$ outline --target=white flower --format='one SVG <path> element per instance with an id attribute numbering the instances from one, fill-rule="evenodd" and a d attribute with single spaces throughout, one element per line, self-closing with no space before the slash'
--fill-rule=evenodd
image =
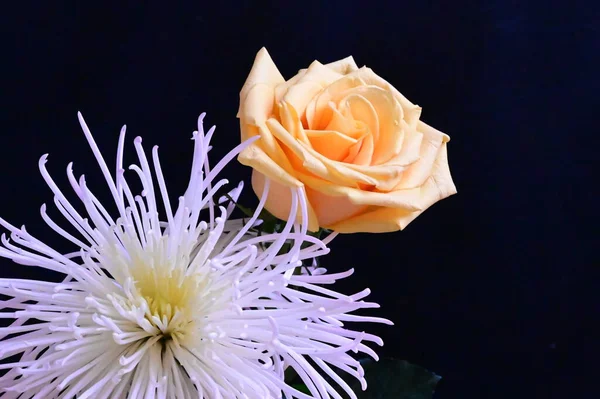
<path id="1" fill-rule="evenodd" d="M 0 379 L 1 398 L 33 398 L 115 398 L 342 398 L 337 390 L 345 390 L 351 398 L 357 397 L 337 374 L 338 369 L 357 377 L 366 389 L 362 367 L 348 352 L 362 352 L 376 358 L 376 354 L 362 342 L 382 343 L 379 337 L 345 328 L 344 322 L 389 322 L 383 319 L 349 314 L 354 311 L 378 305 L 361 301 L 370 290 L 347 296 L 323 287 L 353 273 L 325 274 L 325 270 L 314 266 L 314 258 L 326 254 L 331 235 L 322 242 L 306 233 L 307 209 L 301 189 L 292 190 L 294 198 L 287 223 L 281 233 L 259 235 L 255 229 L 264 200 L 250 219 L 228 220 L 234 206 L 225 196 L 218 201 L 228 207 L 216 206 L 213 196 L 227 181 L 215 180 L 222 168 L 253 140 L 242 143 L 210 170 L 207 155 L 214 127 L 204 135 L 201 116 L 194 137 L 194 155 L 189 186 L 174 208 L 170 202 L 156 147 L 152 150 L 152 163 L 146 157 L 140 137 L 133 140 L 140 164 L 129 167 L 142 183 L 142 195 L 134 195 L 123 173 L 124 126 L 119 137 L 115 177 L 111 173 L 80 114 L 81 126 L 107 182 L 119 216 L 115 219 L 88 188 L 84 177 L 75 178 L 71 163 L 67 169 L 68 181 L 88 215 L 80 214 L 46 171 L 46 155 L 39 160 L 41 174 L 54 195 L 55 207 L 71 226 L 65 230 L 52 220 L 42 205 L 41 216 L 50 227 L 77 247 L 78 251 L 62 255 L 25 231 L 0 218 L 0 224 L 10 232 L 10 239 L 3 233 L 0 255 L 22 265 L 40 267 L 64 275 L 62 283 L 20 279 L 0 279 L 1 309 L 0 318 L 15 320 L 10 326 L 0 328 L 0 368 L 6 372 Z M 310 389 L 309 396 L 284 383 L 284 370 L 291 366 Z M 242 189 L 241 184 L 228 194 L 236 201 Z M 159 201 L 163 203 L 165 221 L 159 218 Z M 303 224 L 295 223 L 297 211 L 301 213 Z"/>

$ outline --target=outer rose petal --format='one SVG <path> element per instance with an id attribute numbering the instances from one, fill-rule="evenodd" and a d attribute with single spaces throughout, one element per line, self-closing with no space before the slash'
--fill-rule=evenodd
<path id="1" fill-rule="evenodd" d="M 298 180 L 294 175 L 284 169 L 265 153 L 263 149 L 254 143 L 243 150 L 238 156 L 238 161 L 242 164 L 250 167 L 259 172 L 269 176 L 273 180 L 281 184 L 293 187 L 302 187 L 303 183 Z"/>
<path id="2" fill-rule="evenodd" d="M 345 58 L 334 62 L 332 62 L 324 65 L 329 68 L 341 74 L 345 75 L 355 71 L 359 69 L 352 56 L 349 56 Z"/>
<path id="3" fill-rule="evenodd" d="M 289 185 L 281 184 L 276 181 L 270 180 L 268 197 L 265 204 L 265 208 L 276 217 L 282 220 L 287 220 L 289 217 L 291 202 L 291 193 Z M 266 178 L 266 176 L 254 169 L 252 175 L 252 186 L 255 193 L 260 201 Z M 308 230 L 313 232 L 319 230 L 319 223 L 317 219 L 316 214 L 310 202 L 307 197 L 308 213 L 308 219 L 309 221 Z M 298 206 L 296 222 L 300 223 L 302 218 L 300 206 Z"/>
<path id="4" fill-rule="evenodd" d="M 343 198 L 350 203 L 360 206 L 368 206 L 390 207 L 407 209 L 411 211 L 421 210 L 422 187 L 411 189 L 394 191 L 383 193 L 336 185 L 308 175 L 301 175 L 300 179 L 309 187 L 328 196 L 334 197 Z"/>
<path id="5" fill-rule="evenodd" d="M 306 188 L 307 196 L 314 209 L 320 226 L 326 227 L 338 221 L 347 219 L 359 214 L 368 209 L 368 206 L 353 204 L 348 198 L 342 197 L 329 196 L 318 191 L 314 190 L 307 185 Z"/>
<path id="6" fill-rule="evenodd" d="M 393 86 L 373 72 L 370 68 L 363 67 L 350 75 L 356 76 L 365 81 L 366 85 L 375 85 L 391 92 L 398 101 L 402 107 L 404 112 L 404 118 L 410 126 L 415 127 L 421 113 L 421 108 L 411 102 L 405 97 Z"/>
<path id="7" fill-rule="evenodd" d="M 450 140 L 449 136 L 420 121 L 417 124 L 418 131 L 424 134 L 419 152 L 421 157 L 407 169 L 402 179 L 396 189 L 414 188 L 422 185 L 431 174 L 434 163 L 437 159 L 440 148 Z"/>
<path id="8" fill-rule="evenodd" d="M 412 212 L 401 208 L 379 208 L 339 222 L 326 227 L 341 233 L 370 232 L 390 232 L 404 229 L 407 225 L 417 217 L 429 207 L 438 201 L 454 194 L 457 192 L 456 188 L 452 180 L 448 165 L 446 144 L 444 143 L 441 147 L 433 168 L 431 176 L 427 180 L 421 188 L 422 192 L 420 210 Z"/>
<path id="9" fill-rule="evenodd" d="M 264 46 L 256 55 L 254 63 L 247 79 L 240 93 L 240 107 L 237 116 L 241 119 L 243 115 L 242 110 L 248 104 L 247 99 L 250 91 L 257 85 L 264 87 L 265 93 L 270 93 L 271 99 L 271 110 L 274 98 L 274 90 L 277 85 L 285 82 L 285 80 L 279 71 Z M 264 93 L 258 96 L 264 100 Z"/>
<path id="10" fill-rule="evenodd" d="M 301 182 L 296 179 L 289 161 L 279 145 L 264 124 L 267 118 L 272 114 L 274 109 L 275 87 L 285 81 L 264 47 L 257 54 L 251 71 L 240 93 L 240 107 L 237 115 L 240 120 L 241 139 L 245 140 L 256 135 L 261 135 L 261 139 L 245 149 L 238 156 L 238 161 L 243 164 L 249 166 L 267 174 L 279 182 L 293 186 L 302 186 Z"/>
<path id="11" fill-rule="evenodd" d="M 280 104 L 283 100 L 283 98 L 286 94 L 289 88 L 296 84 L 299 80 L 303 77 L 307 70 L 303 69 L 298 72 L 298 74 L 284 82 L 279 84 L 275 88 L 275 100 L 276 104 Z"/>
<path id="12" fill-rule="evenodd" d="M 343 77 L 341 74 L 323 65 L 317 61 L 314 61 L 294 85 L 288 88 L 282 100 L 291 105 L 296 111 L 301 118 L 305 117 L 306 108 L 310 101 L 326 87 L 335 81 Z"/>

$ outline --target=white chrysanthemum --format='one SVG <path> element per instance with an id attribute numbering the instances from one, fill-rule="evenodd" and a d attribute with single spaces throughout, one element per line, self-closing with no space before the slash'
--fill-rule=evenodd
<path id="1" fill-rule="evenodd" d="M 3 233 L 0 255 L 22 265 L 40 267 L 65 275 L 62 283 L 0 278 L 1 318 L 16 320 L 8 327 L 0 328 L 0 367 L 5 373 L 0 379 L 1 398 L 53 398 L 211 398 L 341 398 L 338 389 L 356 397 L 336 372 L 341 369 L 359 379 L 365 389 L 362 366 L 348 352 L 362 352 L 377 357 L 362 341 L 383 344 L 378 337 L 344 328 L 345 321 L 387 322 L 386 320 L 349 314 L 359 309 L 378 306 L 360 300 L 369 294 L 368 289 L 349 297 L 323 287 L 353 272 L 326 275 L 324 269 L 313 266 L 312 259 L 327 253 L 326 243 L 307 234 L 306 223 L 295 223 L 298 210 L 302 221 L 307 222 L 307 210 L 299 191 L 292 190 L 294 198 L 288 221 L 281 233 L 259 235 L 255 229 L 263 202 L 250 219 L 227 220 L 234 206 L 226 197 L 219 200 L 229 208 L 215 206 L 213 196 L 227 181 L 215 179 L 223 167 L 253 140 L 239 145 L 210 171 L 207 156 L 212 129 L 204 135 L 201 115 L 194 137 L 194 156 L 189 186 L 175 208 L 170 204 L 156 146 L 152 152 L 152 163 L 146 157 L 140 137 L 134 141 L 139 163 L 130 167 L 144 187 L 140 195 L 134 195 L 123 174 L 124 127 L 119 138 L 116 170 L 114 179 L 80 114 L 81 126 L 104 175 L 119 213 L 115 220 L 89 189 L 83 176 L 76 180 L 70 163 L 67 169 L 68 180 L 88 215 L 80 214 L 46 172 L 46 155 L 39 162 L 41 174 L 54 195 L 54 206 L 79 234 L 74 236 L 52 220 L 42 205 L 41 216 L 51 228 L 79 248 L 75 253 L 61 254 L 26 232 L 0 218 L 0 224 L 10 231 L 10 239 Z M 284 370 L 291 366 L 306 384 L 312 395 L 301 393 L 284 382 Z M 242 189 L 241 184 L 228 194 L 236 201 Z M 157 199 L 163 202 L 165 220 L 160 220 Z"/>

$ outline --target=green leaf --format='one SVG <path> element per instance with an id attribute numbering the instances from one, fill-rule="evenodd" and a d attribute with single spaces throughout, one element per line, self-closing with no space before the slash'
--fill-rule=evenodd
<path id="1" fill-rule="evenodd" d="M 441 377 L 419 366 L 414 365 L 402 360 L 390 359 L 383 359 L 378 362 L 368 360 L 362 362 L 368 385 L 367 391 L 361 391 L 360 383 L 356 380 L 349 384 L 357 395 L 359 399 L 432 399 L 435 388 Z"/>
<path id="2" fill-rule="evenodd" d="M 301 383 L 299 384 L 293 384 L 292 387 L 299 391 L 303 393 L 310 394 L 310 390 L 307 388 L 305 384 Z"/>

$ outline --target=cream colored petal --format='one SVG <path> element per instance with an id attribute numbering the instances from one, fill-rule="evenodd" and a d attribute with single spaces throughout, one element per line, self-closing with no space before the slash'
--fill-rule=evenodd
<path id="1" fill-rule="evenodd" d="M 348 156 L 350 147 L 358 141 L 341 133 L 334 131 L 327 131 L 319 130 L 321 131 L 307 130 L 306 133 L 314 150 L 331 160 L 340 161 Z"/>
<path id="2" fill-rule="evenodd" d="M 386 192 L 395 189 L 403 177 L 403 172 L 414 162 L 419 159 L 419 151 L 423 135 L 421 133 L 411 130 L 407 135 L 401 153 L 384 164 L 378 165 L 368 165 L 368 156 L 372 153 L 372 138 L 365 136 L 363 140 L 359 140 L 349 148 L 349 155 L 340 163 L 332 163 L 341 166 L 359 173 L 361 183 L 373 185 L 378 191 Z M 297 157 L 298 161 L 297 170 L 302 170 L 303 168 L 301 159 Z M 356 159 L 356 155 L 362 149 L 361 157 L 366 156 L 367 159 Z M 354 185 L 344 184 L 339 181 L 338 184 L 349 186 Z M 403 121 L 402 126 L 407 126 Z M 328 164 L 324 161 L 325 168 Z M 297 120 L 296 125 L 301 124 Z M 369 178 L 369 184 L 365 179 Z M 365 141 L 365 148 L 362 147 Z M 300 125 L 297 129 L 302 129 Z"/>
<path id="3" fill-rule="evenodd" d="M 322 130 L 329 124 L 334 116 L 333 113 L 335 106 L 339 101 L 341 97 L 352 89 L 365 84 L 360 78 L 352 76 L 344 76 L 329 85 L 319 94 L 313 98 L 307 106 L 306 111 L 306 118 L 309 129 Z M 335 105 L 331 106 L 332 102 Z"/>
<path id="4" fill-rule="evenodd" d="M 379 137 L 375 144 L 371 164 L 376 165 L 383 164 L 400 153 L 404 142 L 405 133 L 402 127 L 403 117 L 402 109 L 397 101 L 387 92 L 372 95 L 378 92 L 370 89 L 369 94 L 365 93 L 365 95 L 374 106 L 377 111 L 380 123 Z"/>
<path id="5" fill-rule="evenodd" d="M 400 122 L 404 132 L 404 139 L 400 153 L 383 163 L 382 166 L 393 165 L 409 166 L 421 158 L 420 150 L 423 140 L 423 134 L 412 128 L 404 121 Z"/>
<path id="6" fill-rule="evenodd" d="M 396 88 L 373 72 L 370 68 L 363 67 L 351 74 L 352 75 L 360 78 L 368 85 L 375 85 L 385 90 L 389 90 L 399 102 L 404 112 L 404 118 L 410 126 L 415 127 L 420 116 L 421 112 L 421 108 L 411 102 L 399 92 Z"/>
<path id="7" fill-rule="evenodd" d="M 242 88 L 240 94 L 240 108 L 238 111 L 238 117 L 240 117 L 241 109 L 244 104 L 251 89 L 257 85 L 263 85 L 272 90 L 279 84 L 283 83 L 285 80 L 279 71 L 264 46 L 256 55 L 254 63 L 245 83 Z"/>
<path id="8" fill-rule="evenodd" d="M 359 165 L 355 163 L 347 165 L 350 168 L 377 180 L 375 187 L 378 191 L 384 192 L 393 191 L 400 183 L 404 177 L 404 172 L 415 162 L 420 158 L 420 149 L 423 135 L 415 130 L 409 128 L 405 122 L 401 120 L 401 125 L 404 129 L 404 137 L 402 148 L 399 154 L 388 160 L 388 161 L 378 165 Z M 354 162 L 351 158 L 348 162 Z"/>
<path id="9" fill-rule="evenodd" d="M 369 157 L 372 152 L 372 139 L 366 139 L 366 147 L 363 151 L 361 157 L 367 157 L 367 159 L 355 159 L 362 146 L 362 141 L 350 146 L 348 157 L 342 160 L 344 167 L 354 170 L 371 178 L 371 181 L 378 190 L 385 191 L 389 191 L 396 186 L 401 178 L 406 165 L 402 165 L 397 162 L 388 165 L 374 166 L 368 166 Z M 308 142 L 308 138 L 304 138 L 306 134 L 293 108 L 289 107 L 285 102 L 280 105 L 281 122 L 282 126 L 295 138 L 303 142 Z M 351 132 L 351 137 L 360 135 L 359 139 L 365 136 L 367 132 L 365 126 L 361 121 L 357 123 L 345 118 L 336 110 L 334 114 L 340 116 L 333 119 L 339 120 L 338 125 L 331 125 L 334 127 L 339 127 L 341 131 L 348 133 L 346 126 L 358 126 L 359 130 L 355 132 Z M 296 170 L 303 170 L 303 161 L 293 153 L 287 153 L 287 157 L 291 160 Z M 419 157 L 419 143 L 413 150 L 417 159 Z M 326 158 L 337 160 L 334 155 L 326 153 Z M 352 162 L 363 162 L 366 164 L 356 164 Z M 318 150 L 316 152 L 325 153 Z M 423 136 L 419 133 L 419 137 Z"/>
<path id="10" fill-rule="evenodd" d="M 337 110 L 333 104 L 329 108 L 332 114 L 331 120 L 323 130 L 338 131 L 350 137 L 358 140 L 364 137 L 369 133 L 367 125 L 363 122 L 354 120 L 345 116 Z"/>
<path id="11" fill-rule="evenodd" d="M 252 87 L 247 93 L 246 98 L 241 104 L 237 115 L 244 124 L 257 126 L 264 123 L 268 118 L 272 116 L 274 109 L 274 90 L 273 88 L 263 84 L 259 84 Z M 248 138 L 242 129 L 242 141 Z"/>
<path id="12" fill-rule="evenodd" d="M 392 191 L 399 183 L 402 178 L 402 174 L 406 168 L 406 166 L 398 165 L 379 165 L 375 166 L 365 165 L 349 164 L 348 167 L 374 179 L 378 181 L 373 188 L 381 192 L 385 192 Z"/>
<path id="13" fill-rule="evenodd" d="M 252 145 L 245 148 L 238 156 L 238 161 L 242 164 L 251 167 L 257 171 L 266 175 L 273 180 L 278 182 L 286 186 L 300 187 L 304 184 L 297 179 L 296 179 L 293 174 L 283 168 L 267 155 L 264 150 L 257 145 Z"/>
<path id="14" fill-rule="evenodd" d="M 353 168 L 355 164 L 354 164 L 356 157 L 358 154 L 362 146 L 364 137 L 359 138 L 356 144 L 352 145 L 349 149 L 349 151 L 347 157 L 342 160 L 343 163 L 349 167 Z"/>
<path id="15" fill-rule="evenodd" d="M 421 210 L 411 212 L 405 209 L 399 208 L 376 208 L 371 211 L 363 213 L 335 224 L 321 226 L 342 233 L 372 232 L 370 233 L 389 232 L 405 229 L 404 228 L 430 206 L 443 199 L 456 193 L 457 191 L 451 176 L 448 165 L 446 144 L 444 143 L 441 148 L 433 169 L 432 174 L 422 187 Z"/>
<path id="16" fill-rule="evenodd" d="M 275 88 L 275 100 L 276 104 L 282 103 L 284 95 L 288 92 L 289 88 L 296 84 L 306 73 L 307 69 L 301 69 L 295 76 L 282 83 L 278 84 Z"/>
<path id="17" fill-rule="evenodd" d="M 355 92 L 358 89 L 355 89 L 350 91 L 348 95 L 343 98 L 338 105 L 338 109 L 342 115 L 348 119 L 351 119 L 363 122 L 368 126 L 370 135 L 374 136 L 372 141 L 377 142 L 379 135 L 379 120 L 377 111 L 371 102 L 366 98 L 360 94 Z"/>
<path id="18" fill-rule="evenodd" d="M 332 182 L 338 184 L 357 187 L 359 183 L 370 185 L 375 185 L 377 181 L 360 173 L 348 168 L 345 164 L 335 161 L 330 160 L 305 144 L 296 139 L 275 119 L 271 118 L 266 123 L 273 136 L 276 138 L 296 156 L 297 156 L 302 163 L 302 167 L 321 178 Z M 295 166 L 296 172 L 302 168 Z"/>
<path id="19" fill-rule="evenodd" d="M 422 194 L 421 188 L 405 190 L 400 190 L 387 193 L 382 193 L 363 190 L 356 188 L 342 186 L 330 183 L 316 177 L 301 175 L 300 178 L 305 185 L 328 196 L 342 197 L 347 198 L 350 203 L 361 206 L 373 206 L 403 208 L 412 211 L 421 210 Z"/>
<path id="20" fill-rule="evenodd" d="M 449 136 L 420 121 L 417 128 L 419 132 L 423 134 L 423 137 L 419 152 L 420 159 L 415 162 L 405 171 L 402 179 L 396 189 L 406 189 L 421 186 L 431 174 L 431 171 L 436 160 L 441 147 L 450 140 Z"/>
<path id="21" fill-rule="evenodd" d="M 282 102 L 278 104 L 279 113 L 280 117 L 280 121 L 285 130 L 287 130 L 293 137 L 311 147 L 311 143 L 308 138 L 305 130 L 303 126 L 295 109 L 285 102 Z"/>
<path id="22" fill-rule="evenodd" d="M 260 126 L 246 125 L 241 120 L 241 129 L 243 133 L 242 136 L 253 137 L 260 134 L 261 139 L 250 145 L 261 148 L 269 158 L 270 158 L 278 165 L 288 172 L 289 174 L 294 175 L 292 164 L 278 142 L 263 122 Z"/>
<path id="23" fill-rule="evenodd" d="M 274 119 L 269 122 L 274 125 L 281 125 L 282 129 L 279 127 L 272 131 L 282 143 L 287 143 L 283 148 L 296 170 L 302 170 L 306 168 L 313 173 L 326 179 L 331 177 L 334 183 L 352 186 L 356 186 L 360 183 L 372 185 L 378 184 L 376 180 L 363 175 L 359 172 L 354 171 L 353 165 L 338 162 L 331 160 L 315 151 L 311 148 L 310 144 L 305 144 L 303 140 L 294 141 L 295 135 L 290 132 L 303 130 L 302 125 L 297 116 L 293 108 L 288 106 L 285 102 L 281 104 L 281 114 L 284 121 L 289 119 L 288 129 Z M 315 159 L 306 161 L 312 157 L 317 157 Z M 331 168 L 331 174 L 327 170 Z M 299 162 L 294 162 L 296 158 Z"/>
<path id="24" fill-rule="evenodd" d="M 368 207 L 352 204 L 347 198 L 338 196 L 339 197 L 329 196 L 318 191 L 314 190 L 307 186 L 306 189 L 307 195 L 314 208 L 317 219 L 320 226 L 330 225 L 352 217 L 364 211 Z"/>
<path id="25" fill-rule="evenodd" d="M 355 71 L 359 69 L 352 56 L 349 56 L 345 58 L 331 63 L 325 64 L 325 66 L 343 75 L 345 75 Z"/>
<path id="26" fill-rule="evenodd" d="M 264 207 L 273 215 L 282 220 L 287 221 L 290 215 L 292 196 L 289 186 L 283 185 L 276 181 L 270 180 L 268 196 Z M 255 193 L 260 200 L 263 192 L 265 181 L 265 175 L 259 172 L 255 169 L 252 175 L 252 186 Z M 308 198 L 305 198 L 307 203 L 308 219 L 308 230 L 313 232 L 319 230 L 319 224 L 314 210 Z M 302 220 L 301 208 L 299 204 L 297 211 L 296 221 L 301 224 Z"/>
<path id="27" fill-rule="evenodd" d="M 319 159 L 311 155 L 306 148 L 302 146 L 300 141 L 295 138 L 282 126 L 280 122 L 272 118 L 267 121 L 268 127 L 273 136 L 279 140 L 281 144 L 294 154 L 302 164 L 300 165 L 294 165 L 296 170 L 301 170 L 304 168 L 315 174 L 322 176 L 328 176 L 330 173 L 324 163 Z"/>
<path id="28" fill-rule="evenodd" d="M 335 223 L 321 226 L 327 228 L 339 233 L 379 233 L 392 232 L 404 229 L 408 223 L 404 220 L 417 217 L 413 214 L 417 214 L 421 211 L 413 212 L 402 209 L 392 208 L 376 208 L 375 210 L 362 213 L 354 217 Z"/>
<path id="29" fill-rule="evenodd" d="M 374 145 L 374 139 L 372 134 L 367 134 L 360 142 L 360 148 L 356 156 L 353 160 L 351 165 L 370 165 L 372 160 Z M 357 170 L 351 166 L 347 167 L 352 170 Z"/>
<path id="30" fill-rule="evenodd" d="M 401 124 L 403 121 L 403 110 L 399 103 L 389 91 L 376 86 L 361 86 L 350 90 L 351 96 L 358 96 L 358 98 L 366 100 L 370 105 L 370 111 L 365 110 L 363 105 L 360 101 L 358 107 L 354 106 L 351 111 L 355 119 L 363 121 L 370 125 L 373 132 L 374 144 L 374 149 L 371 164 L 376 165 L 383 163 L 390 159 L 399 153 L 402 147 L 404 136 L 404 130 Z M 376 123 L 368 120 L 373 118 L 370 112 L 371 109 L 376 113 L 377 119 L 376 126 L 372 126 Z"/>
<path id="31" fill-rule="evenodd" d="M 343 76 L 315 60 L 297 82 L 288 89 L 282 100 L 291 105 L 297 112 L 301 119 L 305 120 L 305 110 L 310 101 L 326 87 Z"/>

